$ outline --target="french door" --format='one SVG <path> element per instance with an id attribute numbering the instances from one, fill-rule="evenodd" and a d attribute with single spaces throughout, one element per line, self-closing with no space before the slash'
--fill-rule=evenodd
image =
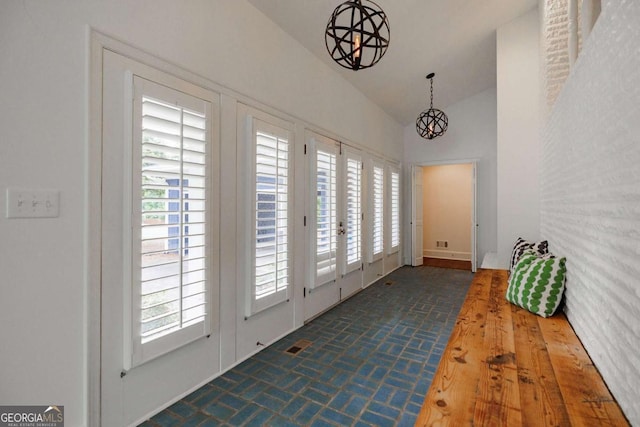
<path id="1" fill-rule="evenodd" d="M 305 320 L 312 318 L 362 288 L 362 208 L 363 164 L 361 156 L 357 151 L 347 148 L 336 141 L 308 131 L 306 137 L 309 179 L 306 222 L 310 238 L 307 281 L 305 288 L 304 315 Z"/>

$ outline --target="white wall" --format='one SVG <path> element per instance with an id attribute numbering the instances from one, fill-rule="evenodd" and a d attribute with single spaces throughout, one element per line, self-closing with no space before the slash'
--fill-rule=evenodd
<path id="1" fill-rule="evenodd" d="M 640 357 L 637 350 L 640 346 L 640 169 L 640 58 L 638 50 L 640 38 L 640 2 L 628 0 L 603 4 L 603 11 L 583 49 L 550 115 L 543 134 L 541 189 L 541 237 L 549 239 L 551 251 L 567 257 L 566 311 L 570 321 L 595 364 L 632 425 L 640 425 Z"/>
<path id="2" fill-rule="evenodd" d="M 528 13 L 497 29 L 497 180 L 498 266 L 506 269 L 514 241 L 520 236 L 530 240 L 539 240 L 539 203 L 540 111 L 540 71 L 539 26 L 538 11 L 537 7 Z"/>
<path id="3" fill-rule="evenodd" d="M 87 191 L 88 151 L 89 52 L 90 28 L 96 29 L 208 79 L 375 151 L 391 159 L 402 160 L 402 151 L 397 148 L 403 132 L 396 122 L 246 2 L 235 0 L 193 0 L 186 4 L 169 0 L 49 1 L 0 2 L 0 56 L 3 62 L 0 72 L 0 195 L 7 187 L 60 189 L 60 217 L 36 220 L 0 218 L 0 325 L 0 341 L 3 347 L 0 366 L 0 401 L 4 404 L 64 404 L 67 424 L 77 426 L 88 424 L 87 328 L 95 313 L 89 313 L 88 298 L 99 291 L 88 287 L 87 268 L 89 256 L 86 225 L 90 214 Z M 234 143 L 235 132 L 223 131 L 223 148 Z M 231 266 L 221 274 L 229 279 L 235 277 L 235 265 Z M 232 289 L 222 289 L 222 299 L 236 295 Z M 221 319 L 222 326 L 235 322 L 232 312 L 229 319 Z M 5 196 L 0 197 L 0 212 L 5 212 Z M 222 301 L 223 306 L 235 306 L 234 300 Z M 235 125 L 235 115 L 223 119 Z"/>
<path id="4" fill-rule="evenodd" d="M 545 0 L 538 0 L 538 5 L 540 16 L 540 29 L 542 54 L 541 61 L 542 71 L 541 75 L 542 97 L 542 115 L 546 115 L 561 91 L 565 81 L 569 74 L 570 65 L 568 44 L 569 34 L 569 26 L 567 22 L 569 15 L 569 1 Z"/>
<path id="5" fill-rule="evenodd" d="M 419 164 L 458 163 L 477 159 L 477 208 L 478 230 L 477 245 L 478 249 L 477 258 L 480 262 L 486 252 L 497 252 L 496 238 L 497 234 L 496 169 L 496 89 L 489 89 L 443 109 L 449 118 L 449 126 L 447 132 L 439 138 L 429 141 L 420 137 L 417 133 L 414 124 L 406 126 L 404 130 L 404 156 L 406 164 Z M 410 194 L 405 193 L 406 206 L 405 215 L 405 255 L 410 258 L 411 250 L 410 241 L 411 235 L 410 224 L 411 220 L 410 203 Z M 410 187 L 410 176 L 405 174 L 406 190 Z M 410 264 L 410 260 L 405 259 L 405 263 Z"/>

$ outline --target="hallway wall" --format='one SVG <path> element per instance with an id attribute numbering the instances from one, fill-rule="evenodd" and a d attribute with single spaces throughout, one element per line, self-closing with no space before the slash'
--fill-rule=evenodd
<path id="1" fill-rule="evenodd" d="M 532 241 L 539 240 L 540 230 L 539 194 L 540 142 L 540 75 L 540 31 L 538 7 L 528 13 L 500 27 L 497 32 L 497 218 L 498 227 L 497 236 L 498 268 L 507 268 L 514 242 L 519 236 Z"/>

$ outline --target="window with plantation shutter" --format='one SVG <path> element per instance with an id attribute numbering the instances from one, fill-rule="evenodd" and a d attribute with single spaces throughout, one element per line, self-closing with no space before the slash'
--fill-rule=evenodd
<path id="1" fill-rule="evenodd" d="M 383 254 L 384 242 L 384 166 L 376 162 L 373 162 L 372 172 L 371 187 L 371 230 L 370 240 L 371 242 L 370 261 L 373 262 L 381 258 Z"/>
<path id="2" fill-rule="evenodd" d="M 330 147 L 326 150 L 321 147 L 316 147 L 315 155 L 316 191 L 316 255 L 315 259 L 316 267 L 316 277 L 313 285 L 318 286 L 336 279 L 337 273 L 336 269 L 337 257 L 337 190 L 336 186 L 337 174 L 337 157 L 335 147 Z"/>
<path id="3" fill-rule="evenodd" d="M 290 247 L 290 188 L 289 179 L 290 162 L 289 131 L 256 119 L 252 119 L 254 151 L 253 204 L 253 229 L 251 246 L 253 251 L 253 274 L 250 315 L 256 313 L 288 299 L 291 276 Z"/>
<path id="4" fill-rule="evenodd" d="M 346 263 L 345 274 L 361 268 L 362 258 L 362 161 L 360 156 L 347 151 L 345 167 L 346 169 L 346 238 Z"/>
<path id="5" fill-rule="evenodd" d="M 400 173 L 395 169 L 390 167 L 390 198 L 389 196 L 390 204 L 390 244 L 389 253 L 397 252 L 399 250 L 400 240 Z"/>
<path id="6" fill-rule="evenodd" d="M 132 243 L 132 308 L 133 367 L 210 333 L 210 272 L 208 259 L 211 255 L 208 231 L 210 225 L 210 168 L 211 102 L 135 77 L 133 158 Z"/>

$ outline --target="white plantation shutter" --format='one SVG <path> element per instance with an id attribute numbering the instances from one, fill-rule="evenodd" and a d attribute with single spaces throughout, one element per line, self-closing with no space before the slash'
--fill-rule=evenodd
<path id="1" fill-rule="evenodd" d="M 362 261 L 362 162 L 361 157 L 347 151 L 345 164 L 346 172 L 346 243 L 346 263 L 345 274 L 360 268 Z"/>
<path id="2" fill-rule="evenodd" d="M 371 189 L 371 227 L 371 240 L 370 262 L 374 262 L 382 257 L 384 245 L 384 167 L 377 162 L 373 162 L 372 170 Z"/>
<path id="3" fill-rule="evenodd" d="M 390 168 L 390 224 L 390 241 L 391 245 L 389 249 L 389 253 L 393 253 L 399 251 L 400 239 L 400 174 L 396 169 Z"/>
<path id="4" fill-rule="evenodd" d="M 134 82 L 135 94 L 134 109 L 132 230 L 132 272 L 133 296 L 132 331 L 133 345 L 132 366 L 140 364 L 210 333 L 210 298 L 209 271 L 207 257 L 211 256 L 206 228 L 210 227 L 210 198 L 209 182 L 211 102 L 135 77 Z"/>
<path id="5" fill-rule="evenodd" d="M 326 150 L 321 148 L 316 148 L 316 166 L 315 170 L 316 180 L 316 275 L 314 286 L 319 286 L 336 279 L 337 247 L 337 190 L 336 186 L 337 174 L 337 156 L 335 152 L 335 148 Z"/>
<path id="6" fill-rule="evenodd" d="M 250 315 L 287 300 L 290 281 L 290 265 L 289 178 L 290 161 L 289 148 L 289 131 L 253 118 L 254 159 L 253 230 L 251 245 L 253 249 L 253 280 Z"/>

